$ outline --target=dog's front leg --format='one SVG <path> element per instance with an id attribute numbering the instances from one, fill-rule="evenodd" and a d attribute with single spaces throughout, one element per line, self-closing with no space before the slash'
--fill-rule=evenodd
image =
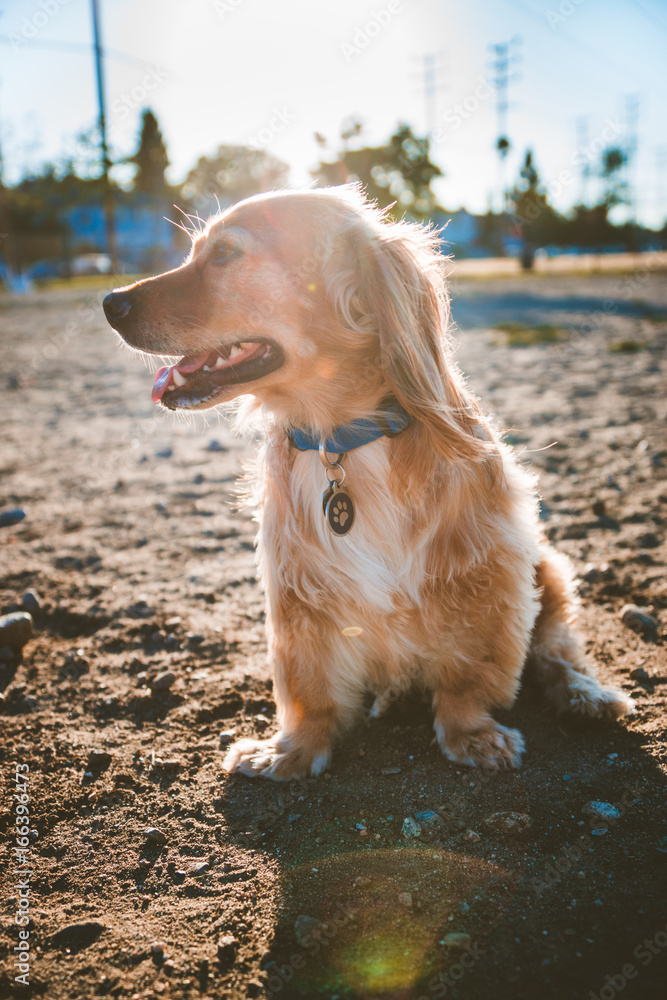
<path id="1" fill-rule="evenodd" d="M 361 688 L 344 683 L 341 673 L 342 665 L 337 657 L 331 629 L 312 612 L 305 610 L 297 614 L 269 629 L 269 645 L 272 655 L 275 693 L 280 731 L 268 740 L 243 739 L 232 745 L 225 758 L 224 767 L 229 773 L 237 771 L 251 777 L 260 776 L 274 780 L 287 780 L 319 775 L 325 770 L 330 760 L 333 740 L 343 721 L 354 713 L 362 696 Z"/>

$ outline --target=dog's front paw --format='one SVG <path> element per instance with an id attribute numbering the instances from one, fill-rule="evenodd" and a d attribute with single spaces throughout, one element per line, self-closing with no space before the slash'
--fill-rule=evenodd
<path id="1" fill-rule="evenodd" d="M 456 763 L 498 770 L 519 768 L 524 750 L 524 741 L 520 731 L 500 726 L 496 722 L 470 732 L 457 732 L 455 736 L 448 736 L 443 726 L 436 723 L 436 734 L 442 750 L 448 759 Z"/>
<path id="2" fill-rule="evenodd" d="M 316 754 L 297 744 L 290 738 L 280 734 L 272 739 L 264 741 L 249 739 L 239 740 L 230 747 L 224 759 L 223 768 L 229 773 L 241 773 L 250 777 L 262 777 L 277 781 L 284 781 L 319 775 L 327 768 L 330 756 L 327 749 Z"/>

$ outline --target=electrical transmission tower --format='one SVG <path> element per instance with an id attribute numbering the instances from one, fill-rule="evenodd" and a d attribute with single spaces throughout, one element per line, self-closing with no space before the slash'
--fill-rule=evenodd
<path id="1" fill-rule="evenodd" d="M 424 100 L 425 115 L 424 120 L 426 136 L 431 139 L 435 129 L 437 114 L 437 94 L 445 89 L 442 77 L 445 71 L 444 56 L 443 50 L 424 54 L 418 58 L 420 65 L 418 76 L 418 84 L 420 92 Z"/>
<path id="2" fill-rule="evenodd" d="M 508 134 L 509 84 L 518 80 L 519 74 L 513 69 L 521 60 L 520 48 L 522 40 L 520 36 L 514 36 L 510 41 L 490 45 L 489 49 L 492 54 L 490 68 L 493 74 L 492 81 L 496 95 L 497 132 L 496 149 L 498 154 L 499 172 L 500 210 L 504 213 L 507 209 L 507 189 L 506 162 L 511 146 Z"/>
<path id="3" fill-rule="evenodd" d="M 591 164 L 587 153 L 589 141 L 589 121 L 588 116 L 579 116 L 576 120 L 576 149 L 579 154 L 580 176 L 580 189 L 579 202 L 583 207 L 587 207 L 589 198 L 589 182 L 591 174 Z"/>

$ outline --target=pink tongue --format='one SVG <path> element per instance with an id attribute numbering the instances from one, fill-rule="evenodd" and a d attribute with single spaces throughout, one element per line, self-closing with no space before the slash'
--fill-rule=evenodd
<path id="1" fill-rule="evenodd" d="M 160 368 L 157 373 L 151 395 L 153 402 L 157 402 L 161 399 L 171 380 L 172 366 L 166 366 Z"/>
<path id="2" fill-rule="evenodd" d="M 182 358 L 176 365 L 161 367 L 156 374 L 151 396 L 154 403 L 158 402 L 162 397 L 170 384 L 172 377 L 172 372 L 175 368 L 182 374 L 188 374 L 196 371 L 205 365 L 213 353 L 213 364 L 218 352 L 209 352 L 198 356 Z"/>

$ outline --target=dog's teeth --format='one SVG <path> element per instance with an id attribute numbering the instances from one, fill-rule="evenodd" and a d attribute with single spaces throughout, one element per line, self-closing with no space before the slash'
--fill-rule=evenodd
<path id="1" fill-rule="evenodd" d="M 221 356 L 218 356 L 217 361 L 216 359 L 215 369 L 221 368 L 225 366 L 225 362 Z"/>
<path id="2" fill-rule="evenodd" d="M 253 345 L 253 343 L 251 342 L 244 342 L 239 345 L 241 349 L 245 350 L 249 350 Z"/>
<path id="3" fill-rule="evenodd" d="M 243 345 L 233 345 L 230 351 L 229 360 L 231 360 L 235 357 L 239 355 L 244 353 Z"/>
<path id="4" fill-rule="evenodd" d="M 178 387 L 182 387 L 186 384 L 187 380 L 178 370 L 177 368 L 174 368 L 172 372 L 174 382 Z"/>
<path id="5" fill-rule="evenodd" d="M 204 365 L 203 367 L 203 371 L 210 372 L 211 370 L 211 369 L 208 365 Z"/>

